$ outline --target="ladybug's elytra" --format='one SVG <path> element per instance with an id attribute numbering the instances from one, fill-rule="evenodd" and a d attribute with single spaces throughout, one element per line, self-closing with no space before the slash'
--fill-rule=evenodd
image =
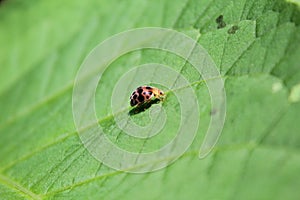
<path id="1" fill-rule="evenodd" d="M 164 92 L 160 90 L 157 88 L 149 86 L 140 86 L 134 91 L 130 97 L 130 105 L 133 106 L 138 106 L 145 103 L 149 102 L 153 100 L 159 100 L 157 101 L 163 100 L 164 96 Z"/>

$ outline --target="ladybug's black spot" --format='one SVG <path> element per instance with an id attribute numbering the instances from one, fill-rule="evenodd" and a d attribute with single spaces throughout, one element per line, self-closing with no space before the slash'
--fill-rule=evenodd
<path id="1" fill-rule="evenodd" d="M 140 95 L 143 91 L 143 89 L 142 88 L 138 88 L 137 91 Z"/>
<path id="2" fill-rule="evenodd" d="M 147 85 L 146 89 L 152 89 L 152 87 L 148 86 Z"/>
<path id="3" fill-rule="evenodd" d="M 134 94 L 132 98 L 135 99 L 137 98 L 137 94 Z"/>
<path id="4" fill-rule="evenodd" d="M 146 92 L 143 92 L 143 95 L 146 95 Z"/>
<path id="5" fill-rule="evenodd" d="M 144 96 L 140 95 L 139 94 L 138 99 L 141 103 L 142 102 L 144 101 Z"/>
<path id="6" fill-rule="evenodd" d="M 146 99 L 149 99 L 151 97 L 148 95 L 146 95 Z"/>
<path id="7" fill-rule="evenodd" d="M 137 104 L 135 100 L 133 99 L 131 99 L 130 104 L 132 106 L 133 106 Z"/>
<path id="8" fill-rule="evenodd" d="M 152 92 L 151 91 L 147 92 L 150 94 L 148 95 L 152 95 Z"/>

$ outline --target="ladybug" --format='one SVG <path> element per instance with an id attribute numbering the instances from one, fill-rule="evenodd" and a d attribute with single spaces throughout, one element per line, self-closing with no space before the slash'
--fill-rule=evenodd
<path id="1" fill-rule="evenodd" d="M 156 103 L 164 99 L 164 92 L 160 90 L 157 88 L 149 86 L 140 86 L 134 91 L 130 97 L 130 104 L 133 108 L 133 106 L 137 106 L 137 107 L 145 103 Z"/>

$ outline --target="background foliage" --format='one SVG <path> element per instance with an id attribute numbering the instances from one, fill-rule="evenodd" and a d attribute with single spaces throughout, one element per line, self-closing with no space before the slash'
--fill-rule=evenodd
<path id="1" fill-rule="evenodd" d="M 300 22 L 299 3 L 280 0 L 211 0 L 141 1 L 93 0 L 37 1 L 5 0 L 0 2 L 0 182 L 0 199 L 258 199 L 300 199 L 299 187 L 300 183 L 300 128 L 299 124 L 300 110 L 300 36 L 299 26 Z M 199 160 L 197 155 L 210 116 L 209 97 L 205 85 L 182 60 L 164 52 L 149 50 L 139 51 L 126 55 L 115 62 L 103 78 L 103 87 L 97 91 L 97 107 L 99 122 L 104 126 L 109 137 L 121 147 L 131 150 L 152 150 L 164 144 L 174 131 L 170 126 L 165 134 L 153 141 L 133 141 L 117 130 L 106 106 L 109 100 L 104 97 L 109 95 L 114 84 L 113 80 L 129 66 L 153 61 L 167 64 L 178 70 L 191 81 L 199 99 L 201 115 L 201 122 L 198 135 L 190 149 L 174 164 L 158 172 L 136 175 L 115 171 L 99 163 L 84 149 L 75 130 L 72 114 L 72 84 L 78 69 L 84 58 L 93 47 L 111 35 L 133 28 L 151 26 L 171 28 L 185 33 L 198 40 L 208 51 L 216 63 L 226 81 L 227 105 L 227 117 L 223 133 L 214 151 L 205 160 Z M 163 106 L 175 117 L 179 108 L 172 96 Z M 134 119 L 142 124 L 147 123 L 147 118 L 142 114 Z M 217 23 L 216 19 L 223 14 L 223 19 Z"/>

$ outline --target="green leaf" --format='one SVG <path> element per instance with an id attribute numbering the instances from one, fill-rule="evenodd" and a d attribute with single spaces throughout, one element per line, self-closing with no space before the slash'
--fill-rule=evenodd
<path id="1" fill-rule="evenodd" d="M 232 1 L 228 0 L 142 1 L 91 0 L 41 1 L 32 1 L 5 0 L 0 2 L 0 172 L 0 199 L 281 199 L 298 200 L 300 195 L 297 191 L 300 184 L 300 128 L 299 124 L 300 110 L 300 58 L 300 20 L 299 1 L 267 0 L 256 1 L 252 0 Z M 87 54 L 98 44 L 110 36 L 129 29 L 150 26 L 171 28 L 187 34 L 198 41 L 210 54 L 224 78 L 227 98 L 227 115 L 223 132 L 213 152 L 200 161 L 197 155 L 211 116 L 210 97 L 205 83 L 196 73 L 192 66 L 177 56 L 166 52 L 150 49 L 135 51 L 122 56 L 112 64 L 102 77 L 96 92 L 97 116 L 109 139 L 120 147 L 129 151 L 141 152 L 149 152 L 161 147 L 173 138 L 179 125 L 180 107 L 172 90 L 163 105 L 169 117 L 165 128 L 162 133 L 151 139 L 137 141 L 118 129 L 111 114 L 110 99 L 115 82 L 133 66 L 154 62 L 165 64 L 180 72 L 189 81 L 197 96 L 201 118 L 198 134 L 190 148 L 173 164 L 156 172 L 141 174 L 132 174 L 114 170 L 100 163 L 85 149 L 77 134 L 72 115 L 72 90 L 76 73 Z M 141 125 L 148 125 L 149 108 L 146 112 L 133 116 L 133 120 Z M 216 20 L 222 14 L 222 26 L 218 28 Z"/>

